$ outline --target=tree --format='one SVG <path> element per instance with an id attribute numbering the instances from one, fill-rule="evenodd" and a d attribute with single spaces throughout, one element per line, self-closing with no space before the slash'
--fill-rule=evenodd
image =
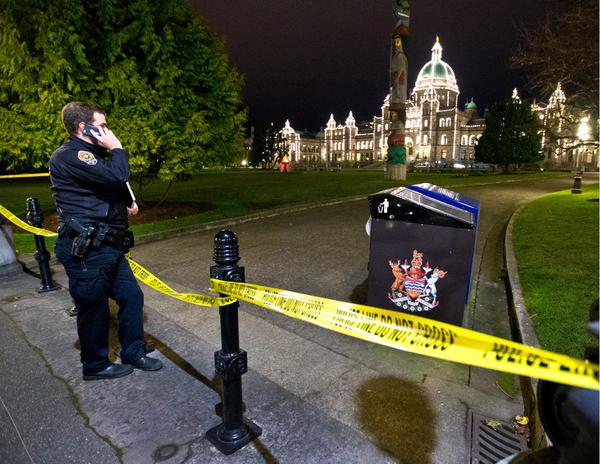
<path id="1" fill-rule="evenodd" d="M 14 172 L 45 167 L 50 154 L 66 137 L 60 122 L 60 108 L 70 100 L 92 101 L 107 109 L 109 123 L 132 155 L 130 162 L 132 172 L 139 180 L 148 176 L 170 181 L 195 173 L 204 166 L 227 163 L 243 150 L 243 126 L 247 116 L 241 106 L 242 77 L 231 67 L 221 40 L 212 32 L 201 18 L 190 11 L 183 0 L 52 0 L 4 0 L 0 5 L 0 168 Z"/>
<path id="2" fill-rule="evenodd" d="M 565 105 L 558 111 L 553 111 L 552 118 L 544 122 L 544 129 L 545 146 L 548 153 L 561 157 L 568 151 L 576 150 L 585 145 L 598 146 L 596 124 L 592 124 L 592 134 L 588 140 L 583 140 L 576 135 L 582 118 L 597 119 L 599 107 L 598 78 L 599 54 L 597 41 L 598 33 L 598 2 L 594 0 L 575 0 L 568 2 L 556 2 L 552 12 L 537 29 L 521 31 L 521 45 L 511 57 L 511 66 L 526 73 L 529 88 L 541 96 L 551 95 L 559 83 L 566 96 Z"/>
<path id="3" fill-rule="evenodd" d="M 251 149 L 250 156 L 250 162 L 252 166 L 265 168 L 264 154 L 266 138 L 266 129 L 263 123 L 258 123 L 255 127 L 253 142 Z"/>
<path id="4" fill-rule="evenodd" d="M 598 104 L 599 100 L 598 85 L 599 54 L 598 43 L 598 20 L 599 10 L 597 0 L 575 0 L 567 2 L 555 2 L 554 10 L 537 29 L 521 31 L 521 46 L 516 49 L 511 59 L 511 67 L 525 72 L 528 80 L 528 86 L 539 95 L 551 95 L 559 81 L 567 96 L 569 105 L 577 109 L 575 113 L 585 112 L 594 119 L 598 117 Z"/>
<path id="5" fill-rule="evenodd" d="M 475 161 L 502 165 L 504 173 L 509 172 L 512 164 L 518 164 L 534 162 L 543 160 L 543 154 L 541 150 L 541 138 L 537 121 L 529 104 L 523 102 L 518 97 L 494 104 L 490 109 L 485 118 L 485 128 L 475 148 Z"/>
<path id="6" fill-rule="evenodd" d="M 263 169 L 272 167 L 282 159 L 284 155 L 288 155 L 288 146 L 281 132 L 276 129 L 272 122 L 266 129 L 259 126 L 255 133 L 254 143 L 252 149 L 252 161 L 253 165 L 262 167 Z"/>

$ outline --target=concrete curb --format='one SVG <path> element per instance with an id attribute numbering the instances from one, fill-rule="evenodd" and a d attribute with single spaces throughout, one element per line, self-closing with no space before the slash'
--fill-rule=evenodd
<path id="1" fill-rule="evenodd" d="M 529 346 L 541 348 L 539 343 L 535 334 L 533 323 L 527 311 L 522 291 L 516 258 L 514 254 L 513 243 L 513 229 L 515 217 L 525 208 L 522 205 L 511 217 L 508 223 L 505 235 L 505 254 L 506 266 L 512 299 L 512 307 L 517 324 L 515 326 L 518 341 Z"/>
<path id="2" fill-rule="evenodd" d="M 509 305 L 513 337 L 519 342 L 532 347 L 541 348 L 536 336 L 533 323 L 527 311 L 523 295 L 518 268 L 513 246 L 513 227 L 515 219 L 526 204 L 514 212 L 510 219 L 505 232 L 505 262 L 507 274 L 507 291 L 509 295 Z M 530 447 L 534 450 L 548 446 L 546 437 L 539 414 L 536 393 L 539 380 L 532 377 L 520 376 L 520 380 L 525 414 L 530 420 Z"/>

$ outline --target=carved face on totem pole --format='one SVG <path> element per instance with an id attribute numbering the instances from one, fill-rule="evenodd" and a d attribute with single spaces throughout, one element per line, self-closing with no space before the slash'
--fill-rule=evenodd
<path id="1" fill-rule="evenodd" d="M 409 0 L 392 0 L 394 14 L 398 21 L 398 23 L 403 24 L 408 29 L 409 22 L 410 8 L 410 4 Z"/>

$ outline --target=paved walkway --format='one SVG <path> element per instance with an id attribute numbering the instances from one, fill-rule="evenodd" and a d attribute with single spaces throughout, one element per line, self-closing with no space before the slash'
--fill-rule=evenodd
<path id="1" fill-rule="evenodd" d="M 364 463 L 462 463 L 467 461 L 466 421 L 469 410 L 506 421 L 522 411 L 521 398 L 509 398 L 497 387 L 497 372 L 422 357 L 353 339 L 243 303 L 240 309 L 240 345 L 248 352 L 249 372 L 242 378 L 247 416 L 264 429 L 260 439 L 231 456 L 224 457 L 205 439 L 204 432 L 221 421 L 215 412 L 219 382 L 214 376 L 213 352 L 220 348 L 219 311 L 191 306 L 145 288 L 147 337 L 158 347 L 156 355 L 166 366 L 156 373 L 139 372 L 115 381 L 82 382 L 74 319 L 65 314 L 71 300 L 66 290 L 37 295 L 38 278 L 23 274 L 2 280 L 0 293 L 0 462 L 21 463 L 222 463 Z M 369 214 L 366 199 L 262 219 L 233 227 L 240 240 L 240 252 L 248 281 L 343 300 L 364 302 L 369 243 L 363 227 Z M 502 238 L 507 220 L 519 205 L 545 193 L 571 187 L 569 178 L 530 182 L 523 181 L 457 190 L 482 201 L 471 298 L 465 326 L 508 338 L 509 328 L 502 272 Z M 132 257 L 178 290 L 206 293 L 214 230 L 137 246 Z M 68 282 L 60 267 L 54 269 L 55 280 L 64 285 Z"/>

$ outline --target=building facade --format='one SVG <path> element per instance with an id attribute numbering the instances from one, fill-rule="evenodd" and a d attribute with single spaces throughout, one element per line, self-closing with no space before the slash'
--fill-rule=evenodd
<path id="1" fill-rule="evenodd" d="M 555 90 L 550 97 L 547 104 L 540 104 L 533 102 L 532 109 L 539 119 L 541 127 L 542 147 L 546 163 L 552 166 L 567 167 L 577 169 L 597 170 L 599 166 L 598 141 L 590 124 L 588 115 L 574 115 L 569 113 L 569 109 L 566 103 L 566 96 L 559 81 Z M 513 95 L 517 94 L 515 90 Z"/>
<path id="2" fill-rule="evenodd" d="M 429 60 L 419 72 L 407 103 L 405 133 L 405 143 L 407 150 L 407 163 L 423 163 L 433 165 L 448 165 L 454 162 L 473 162 L 475 154 L 475 146 L 485 127 L 484 117 L 480 115 L 473 98 L 460 109 L 459 104 L 460 91 L 454 71 L 442 58 L 442 47 L 437 37 Z M 332 113 L 323 130 L 316 134 L 295 131 L 287 119 L 281 132 L 286 143 L 291 164 L 300 167 L 333 166 L 364 166 L 385 161 L 387 153 L 387 141 L 390 131 L 389 94 L 384 100 L 379 113 L 370 121 L 357 123 L 351 110 L 343 122 L 337 122 Z M 566 98 L 559 85 L 550 98 L 548 105 L 533 104 L 532 109 L 538 116 L 542 125 L 542 148 L 550 162 L 576 162 L 575 141 L 565 137 L 558 140 L 549 137 L 550 129 L 556 132 L 564 119 Z M 593 150 L 587 147 L 580 156 L 588 164 L 598 166 L 598 148 Z"/>

